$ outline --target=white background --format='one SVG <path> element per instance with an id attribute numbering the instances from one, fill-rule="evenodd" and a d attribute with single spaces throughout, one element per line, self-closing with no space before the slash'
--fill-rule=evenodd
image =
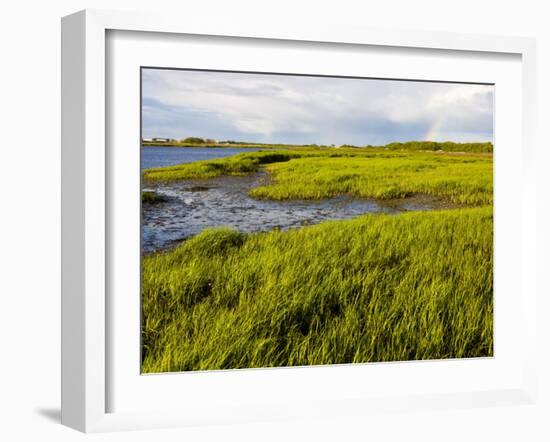
<path id="1" fill-rule="evenodd" d="M 0 440 L 82 440 L 88 436 L 96 440 L 213 440 L 423 440 L 473 440 L 523 441 L 549 440 L 550 384 L 547 374 L 539 379 L 541 395 L 538 407 L 531 406 L 370 416 L 366 418 L 260 424 L 180 430 L 167 430 L 85 436 L 59 425 L 60 275 L 60 17 L 85 7 L 164 11 L 181 15 L 182 23 L 193 19 L 193 15 L 237 16 L 256 21 L 316 21 L 321 26 L 342 23 L 379 27 L 534 36 L 538 38 L 538 91 L 539 150 L 538 171 L 540 186 L 539 250 L 540 336 L 540 368 L 550 373 L 550 323 L 547 319 L 549 284 L 542 278 L 550 264 L 548 257 L 549 235 L 544 226 L 550 226 L 550 211 L 542 205 L 550 189 L 547 168 L 550 157 L 544 131 L 550 121 L 550 89 L 543 79 L 550 79 L 550 12 L 544 10 L 544 1 L 513 2 L 468 0 L 453 2 L 418 0 L 414 1 L 356 2 L 342 0 L 331 3 L 281 0 L 265 2 L 240 0 L 191 2 L 104 0 L 41 2 L 23 0 L 3 6 L 0 16 L 1 45 L 0 94 L 0 123 L 2 139 L 0 184 L 3 198 L 0 234 L 1 281 L 0 308 Z"/>
<path id="2" fill-rule="evenodd" d="M 241 416 L 252 416 L 264 408 L 269 416 L 273 407 L 294 408 L 315 408 L 315 403 L 346 398 L 372 398 L 497 390 L 521 388 L 526 329 L 518 330 L 522 300 L 518 295 L 521 291 L 521 246 L 520 242 L 521 214 L 517 209 L 521 196 L 520 188 L 513 179 L 521 165 L 521 118 L 521 66 L 519 57 L 450 52 L 353 47 L 343 51 L 336 45 L 305 44 L 281 45 L 245 40 L 228 42 L 217 39 L 180 37 L 117 31 L 110 34 L 108 47 L 110 96 L 108 103 L 109 110 L 110 220 L 110 297 L 109 310 L 111 318 L 110 350 L 111 354 L 109 412 L 175 410 L 186 416 L 206 414 L 212 418 L 227 415 L 229 403 L 235 408 L 242 407 Z M 294 368 L 285 370 L 228 370 L 206 373 L 183 373 L 177 376 L 156 375 L 140 376 L 140 344 L 138 331 L 140 327 L 140 224 L 140 183 L 139 150 L 136 145 L 140 129 L 140 106 L 139 102 L 140 66 L 167 66 L 268 72 L 321 73 L 337 75 L 465 81 L 496 83 L 495 122 L 497 153 L 495 157 L 495 316 L 495 358 L 386 364 L 356 364 L 339 367 Z M 229 419 L 236 417 L 233 410 Z"/>

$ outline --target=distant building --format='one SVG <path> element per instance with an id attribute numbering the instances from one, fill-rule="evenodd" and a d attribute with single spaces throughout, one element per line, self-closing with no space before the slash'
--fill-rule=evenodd
<path id="1" fill-rule="evenodd" d="M 156 137 L 151 139 L 153 140 L 151 141 L 156 142 L 166 142 L 166 143 L 174 141 L 175 140 L 168 138 Z"/>

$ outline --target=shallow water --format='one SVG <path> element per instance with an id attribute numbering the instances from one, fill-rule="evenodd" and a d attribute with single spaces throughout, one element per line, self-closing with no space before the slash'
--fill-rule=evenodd
<path id="1" fill-rule="evenodd" d="M 404 200 L 397 205 L 382 205 L 372 200 L 343 196 L 320 200 L 301 200 L 283 201 L 257 200 L 248 196 L 248 192 L 251 188 L 264 184 L 266 177 L 265 173 L 258 173 L 247 176 L 238 176 L 221 177 L 205 180 L 188 180 L 150 186 L 145 186 L 142 190 L 152 190 L 166 198 L 166 203 L 144 204 L 142 219 L 142 250 L 147 253 L 170 247 L 180 241 L 209 227 L 228 226 L 244 232 L 265 231 L 275 228 L 288 229 L 321 222 L 327 220 L 335 220 L 351 218 L 363 214 L 380 212 L 393 213 L 405 210 L 427 210 L 433 207 L 430 201 Z"/>

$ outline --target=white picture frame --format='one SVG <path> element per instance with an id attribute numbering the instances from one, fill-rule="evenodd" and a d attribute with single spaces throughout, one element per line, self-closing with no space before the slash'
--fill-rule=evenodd
<path id="1" fill-rule="evenodd" d="M 534 403 L 536 395 L 535 319 L 536 315 L 535 258 L 535 187 L 534 164 L 535 44 L 533 39 L 408 31 L 399 32 L 338 26 L 317 28 L 313 25 L 294 27 L 278 23 L 269 28 L 251 23 L 210 23 L 198 20 L 183 24 L 177 18 L 107 11 L 87 10 L 63 18 L 62 25 L 62 349 L 62 423 L 84 432 L 257 421 L 301 417 L 337 415 L 359 415 L 381 410 L 389 412 L 426 409 Z M 519 321 L 526 344 L 518 362 L 522 367 L 521 382 L 486 390 L 478 388 L 458 393 L 391 394 L 374 397 L 331 397 L 306 403 L 273 404 L 271 408 L 251 402 L 239 403 L 227 414 L 199 410 L 195 413 L 162 410 L 109 412 L 108 395 L 112 386 L 109 379 L 110 351 L 108 328 L 112 319 L 106 289 L 108 285 L 108 247 L 111 231 L 107 228 L 110 206 L 106 122 L 109 117 L 106 70 L 108 59 L 106 36 L 110 31 L 133 32 L 150 32 L 175 35 L 215 36 L 227 38 L 267 39 L 291 44 L 301 42 L 376 46 L 380 48 L 426 49 L 446 51 L 465 51 L 477 54 L 511 54 L 521 58 L 521 143 L 517 151 L 522 163 L 518 176 L 522 179 L 521 201 L 522 205 L 520 234 L 521 296 Z M 251 379 L 259 372 L 249 371 L 239 375 Z M 299 372 L 287 371 L 287 377 L 299 376 Z M 205 383 L 214 374 L 202 374 Z M 269 371 L 263 371 L 263 380 L 270 376 Z M 322 366 L 307 369 L 323 370 Z"/>

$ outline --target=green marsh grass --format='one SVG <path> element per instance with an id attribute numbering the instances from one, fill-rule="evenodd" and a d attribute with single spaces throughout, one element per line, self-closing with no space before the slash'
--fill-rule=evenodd
<path id="1" fill-rule="evenodd" d="M 459 208 L 393 215 L 373 214 L 284 231 L 245 234 L 222 227 L 206 230 L 182 243 L 173 250 L 142 256 L 142 371 L 148 373 L 195 370 L 311 365 L 341 363 L 479 357 L 493 355 L 493 281 L 492 154 L 458 153 L 345 148 L 337 149 L 312 148 L 251 152 L 224 158 L 144 171 L 144 181 L 165 181 L 249 174 L 264 169 L 268 172 L 269 182 L 251 190 L 252 197 L 282 200 L 326 198 L 342 194 L 386 200 L 426 193 L 456 203 Z"/>
<path id="2" fill-rule="evenodd" d="M 478 205 L 491 204 L 493 196 L 492 158 L 480 157 L 427 154 L 408 154 L 410 155 L 364 157 L 360 156 L 335 158 L 320 157 L 305 159 L 295 159 L 286 163 L 274 163 L 266 167 L 273 177 L 271 184 L 252 189 L 251 196 L 279 200 L 288 199 L 318 199 L 344 194 L 367 198 L 384 199 L 402 198 L 418 194 L 425 194 L 442 197 L 458 204 Z"/>
<path id="3" fill-rule="evenodd" d="M 143 371 L 148 373 L 175 371 L 310 365 L 361 362 L 492 356 L 492 262 L 492 208 L 484 207 L 441 211 L 404 213 L 400 215 L 365 215 L 352 220 L 331 222 L 293 230 L 246 234 L 223 228 L 207 230 L 169 252 L 143 257 L 142 293 L 143 325 Z"/>
<path id="4" fill-rule="evenodd" d="M 166 198 L 161 195 L 160 195 L 153 191 L 142 191 L 141 196 L 141 200 L 143 204 L 155 204 L 163 202 L 167 201 L 166 200 Z"/>
<path id="5" fill-rule="evenodd" d="M 306 150 L 300 152 L 280 150 L 282 151 L 264 151 L 245 153 L 219 159 L 199 161 L 172 166 L 158 168 L 146 169 L 143 173 L 143 177 L 145 181 L 170 181 L 186 179 L 202 179 L 211 178 L 224 175 L 243 175 L 258 171 L 261 166 L 267 164 L 271 163 L 288 161 L 295 158 L 314 156 L 318 154 L 314 151 Z"/>
<path id="6" fill-rule="evenodd" d="M 166 181 L 211 178 L 224 175 L 243 175 L 256 172 L 264 166 L 272 178 L 269 184 L 252 190 L 251 196 L 278 200 L 289 199 L 317 199 L 331 197 L 342 194 L 381 199 L 401 198 L 420 193 L 443 197 L 455 203 L 473 205 L 492 204 L 493 190 L 492 170 L 493 164 L 492 156 L 473 154 L 458 155 L 449 153 L 397 152 L 375 149 L 318 149 L 312 149 L 251 152 L 214 160 L 207 160 L 167 167 L 144 170 L 143 177 L 145 181 Z"/>

